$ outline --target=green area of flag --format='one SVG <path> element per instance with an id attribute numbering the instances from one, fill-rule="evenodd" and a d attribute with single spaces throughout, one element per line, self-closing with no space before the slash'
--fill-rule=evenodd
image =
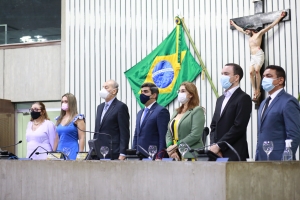
<path id="1" fill-rule="evenodd" d="M 177 25 L 181 27 L 179 29 L 179 33 L 178 41 L 176 41 L 176 26 L 174 29 L 161 44 L 148 55 L 138 63 L 124 73 L 129 82 L 135 96 L 140 106 L 143 108 L 144 106 L 139 100 L 141 85 L 146 81 L 147 75 L 152 73 L 150 70 L 154 60 L 159 56 L 165 56 L 177 53 L 176 52 L 176 44 L 178 43 L 178 53 L 179 57 L 182 51 L 187 51 L 180 65 L 180 69 L 177 77 L 174 77 L 175 81 L 176 81 L 170 91 L 165 93 L 160 93 L 157 102 L 163 106 L 167 106 L 171 102 L 177 97 L 177 91 L 179 88 L 181 83 L 185 81 L 192 81 L 201 73 L 202 69 L 190 52 L 185 41 L 184 32 L 181 25 Z M 179 58 L 178 61 L 180 61 L 180 56 Z"/>

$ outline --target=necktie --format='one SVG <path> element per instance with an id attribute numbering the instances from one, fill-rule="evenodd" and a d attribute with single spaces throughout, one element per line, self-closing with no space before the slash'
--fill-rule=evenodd
<path id="1" fill-rule="evenodd" d="M 102 121 L 102 120 L 109 106 L 108 102 L 107 104 L 106 102 L 101 116 L 101 123 Z"/>
<path id="2" fill-rule="evenodd" d="M 145 108 L 144 113 L 142 117 L 140 122 L 140 126 L 141 126 L 143 121 L 148 113 L 149 109 L 147 108 Z"/>
<path id="3" fill-rule="evenodd" d="M 262 114 L 261 119 L 263 119 L 265 113 L 269 105 L 269 103 L 271 99 L 271 97 L 269 96 L 266 101 L 265 104 L 264 109 Z"/>

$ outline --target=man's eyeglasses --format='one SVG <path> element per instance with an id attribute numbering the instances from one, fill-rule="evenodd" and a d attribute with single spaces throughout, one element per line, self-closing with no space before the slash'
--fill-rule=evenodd
<path id="1" fill-rule="evenodd" d="M 30 112 L 34 112 L 32 111 L 37 112 L 41 110 L 42 109 L 33 108 L 35 109 L 30 108 L 29 111 Z"/>

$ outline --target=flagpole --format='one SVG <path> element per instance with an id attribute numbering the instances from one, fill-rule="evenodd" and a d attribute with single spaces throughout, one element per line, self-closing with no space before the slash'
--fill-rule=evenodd
<path id="1" fill-rule="evenodd" d="M 204 64 L 196 47 L 190 35 L 184 22 L 184 18 L 175 17 L 177 18 L 175 19 L 179 19 L 181 21 L 183 28 L 187 35 L 190 42 L 191 43 L 195 53 L 206 76 L 214 92 L 216 97 L 217 97 L 218 99 L 219 95 L 214 85 L 208 72 L 207 71 L 207 70 Z"/>

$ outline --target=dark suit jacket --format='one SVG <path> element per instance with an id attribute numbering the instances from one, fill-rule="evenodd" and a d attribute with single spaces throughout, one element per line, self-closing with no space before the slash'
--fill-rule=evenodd
<path id="1" fill-rule="evenodd" d="M 134 137 L 133 144 L 133 148 L 140 152 L 145 156 L 147 156 L 147 152 L 143 150 L 149 151 L 148 150 L 149 145 L 156 145 L 157 147 L 158 153 L 166 149 L 166 145 L 165 138 L 167 130 L 167 126 L 170 119 L 170 115 L 168 110 L 165 108 L 156 103 L 154 103 L 151 107 L 147 115 L 144 119 L 141 126 L 140 127 L 140 122 L 144 109 L 139 111 L 137 115 L 135 132 Z M 157 155 L 159 156 L 157 157 L 162 158 L 163 154 L 161 153 Z M 143 149 L 139 148 L 140 145 Z"/>
<path id="2" fill-rule="evenodd" d="M 285 139 L 292 139 L 292 150 L 294 154 L 294 160 L 297 149 L 299 144 L 300 138 L 300 112 L 299 103 L 296 98 L 282 90 L 278 94 L 269 105 L 265 113 L 263 118 L 261 119 L 262 110 L 265 104 L 265 99 L 261 104 L 258 113 L 258 139 L 255 160 L 267 160 L 267 156 L 262 147 L 263 141 L 273 141 L 274 147 L 272 151 L 269 156 L 270 160 L 281 160 L 282 156 L 285 146 Z"/>
<path id="3" fill-rule="evenodd" d="M 223 99 L 224 100 L 225 96 L 223 95 L 217 99 L 216 106 L 213 118 L 210 126 L 211 130 L 210 139 L 211 144 L 216 143 L 222 141 L 226 141 L 238 152 L 240 157 L 242 161 L 246 161 L 249 156 L 248 151 L 248 147 L 246 139 L 246 131 L 252 109 L 252 102 L 250 96 L 238 88 L 232 95 L 223 110 L 222 114 L 220 115 Z M 218 144 L 221 149 L 223 156 L 229 158 L 230 161 L 238 161 L 238 159 L 234 152 L 230 149 L 229 149 L 227 145 L 223 143 L 224 144 Z"/>
<path id="4" fill-rule="evenodd" d="M 118 159 L 120 153 L 127 155 L 126 154 L 126 149 L 128 149 L 129 140 L 130 136 L 129 127 L 129 114 L 127 105 L 115 98 L 108 109 L 103 118 L 101 125 L 100 122 L 102 113 L 105 103 L 98 105 L 95 126 L 95 132 L 104 133 L 111 135 L 113 144 L 113 158 Z M 107 135 L 94 134 L 94 138 L 100 138 L 100 146 L 106 146 L 110 148 L 110 137 L 106 136 Z M 110 159 L 110 151 L 106 157 Z"/>

